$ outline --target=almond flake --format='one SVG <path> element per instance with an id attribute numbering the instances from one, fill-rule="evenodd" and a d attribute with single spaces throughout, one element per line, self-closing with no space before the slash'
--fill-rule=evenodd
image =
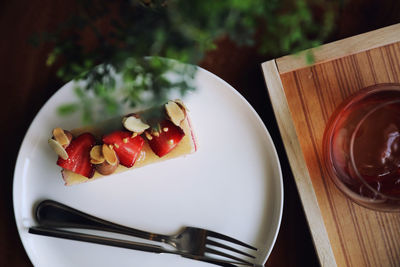
<path id="1" fill-rule="evenodd" d="M 175 99 L 174 102 L 178 104 L 184 111 L 186 114 L 186 111 L 190 111 L 189 110 L 181 99 Z"/>
<path id="2" fill-rule="evenodd" d="M 133 132 L 140 133 L 141 133 L 147 129 L 151 127 L 150 126 L 142 121 L 142 120 L 134 115 L 130 115 L 132 116 L 124 117 L 122 122 L 124 127 L 128 130 Z"/>
<path id="3" fill-rule="evenodd" d="M 96 159 L 91 159 L 90 162 L 95 165 L 101 164 L 104 162 L 104 158 L 102 161 L 94 160 Z"/>
<path id="4" fill-rule="evenodd" d="M 68 159 L 68 155 L 66 151 L 62 145 L 60 143 L 53 139 L 49 139 L 48 142 L 50 146 L 57 154 L 59 156 L 63 159 L 65 160 Z"/>
<path id="5" fill-rule="evenodd" d="M 58 127 L 58 128 L 53 129 L 53 137 L 60 145 L 64 147 L 68 146 L 72 138 L 72 136 L 68 136 L 65 131 L 61 128 Z"/>
<path id="6" fill-rule="evenodd" d="M 151 134 L 149 134 L 146 130 L 145 135 L 148 140 L 152 140 L 152 138 Z"/>
<path id="7" fill-rule="evenodd" d="M 100 164 L 104 162 L 104 157 L 102 151 L 102 147 L 99 145 L 95 145 L 90 151 L 90 156 L 92 165 L 93 164 Z"/>
<path id="8" fill-rule="evenodd" d="M 118 163 L 118 159 L 116 154 L 115 151 L 108 146 L 104 144 L 103 143 L 102 149 L 102 153 L 106 162 L 109 164 L 114 165 Z"/>
<path id="9" fill-rule="evenodd" d="M 181 122 L 186 118 L 186 115 L 184 111 L 177 103 L 173 101 L 169 101 L 166 105 L 165 103 L 165 109 L 168 116 L 171 122 L 173 122 L 176 126 L 180 126 Z"/>

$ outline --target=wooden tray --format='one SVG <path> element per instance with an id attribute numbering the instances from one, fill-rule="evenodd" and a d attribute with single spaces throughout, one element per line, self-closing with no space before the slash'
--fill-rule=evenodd
<path id="1" fill-rule="evenodd" d="M 378 212 L 363 208 L 347 199 L 334 185 L 328 176 L 322 160 L 322 139 L 326 123 L 333 110 L 348 96 L 364 87 L 379 83 L 390 82 L 400 82 L 400 24 L 391 26 L 328 44 L 314 50 L 315 64 L 308 66 L 301 55 L 292 55 L 269 61 L 262 64 L 264 75 L 277 121 L 309 225 L 321 266 L 400 266 L 400 214 Z"/>

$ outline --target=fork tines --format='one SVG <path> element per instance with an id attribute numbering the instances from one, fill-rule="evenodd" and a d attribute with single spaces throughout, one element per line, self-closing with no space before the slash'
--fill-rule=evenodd
<path id="1" fill-rule="evenodd" d="M 214 246 L 215 246 L 228 250 L 241 254 L 245 256 L 252 257 L 250 258 L 254 258 L 256 257 L 252 255 L 237 249 L 226 245 L 215 241 L 213 240 L 209 240 L 208 238 L 207 243 L 208 244 Z"/>
<path id="2" fill-rule="evenodd" d="M 257 248 L 254 247 L 241 241 L 236 239 L 229 236 L 224 235 L 213 231 L 209 231 L 208 229 L 207 234 L 207 235 L 213 237 L 228 241 L 234 243 L 248 248 L 253 250 L 257 251 Z"/>
<path id="3" fill-rule="evenodd" d="M 211 231 L 207 231 L 207 236 L 226 241 L 257 251 L 257 248 L 254 247 L 241 241 L 236 239 L 216 232 Z M 219 242 L 207 238 L 206 240 L 206 244 L 224 249 L 230 251 L 249 257 L 253 259 L 255 258 L 255 256 L 235 248 Z M 226 253 L 221 251 L 219 251 L 209 247 L 206 247 L 205 251 L 209 253 L 214 254 L 232 259 L 233 260 L 240 262 L 246 265 L 253 265 L 253 264 L 247 261 L 235 256 Z"/>

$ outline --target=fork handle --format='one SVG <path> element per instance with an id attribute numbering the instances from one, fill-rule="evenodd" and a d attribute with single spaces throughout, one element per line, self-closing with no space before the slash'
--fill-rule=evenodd
<path id="1" fill-rule="evenodd" d="M 46 227 L 38 226 L 28 228 L 28 233 L 39 235 L 54 237 L 86 242 L 117 247 L 131 249 L 148 252 L 159 253 L 157 254 L 164 253 L 175 254 L 187 258 L 194 260 L 202 261 L 225 267 L 239 267 L 234 264 L 242 264 L 239 262 L 231 262 L 223 260 L 212 258 L 205 256 L 194 255 L 180 252 L 176 250 L 167 250 L 160 246 L 153 245 L 125 240 L 111 238 L 80 233 L 72 232 L 58 229 L 54 229 Z"/>
<path id="2" fill-rule="evenodd" d="M 75 228 L 92 229 L 123 234 L 141 238 L 151 240 L 162 242 L 166 242 L 169 236 L 152 233 L 128 227 L 107 221 L 85 213 L 55 201 L 51 200 L 45 200 L 40 202 L 36 208 L 35 215 L 37 221 L 40 225 L 44 226 L 62 228 Z"/>

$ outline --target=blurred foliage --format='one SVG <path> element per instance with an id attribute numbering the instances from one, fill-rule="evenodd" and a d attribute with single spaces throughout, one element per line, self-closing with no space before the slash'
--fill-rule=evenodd
<path id="1" fill-rule="evenodd" d="M 36 43 L 45 41 L 53 44 L 54 48 L 48 57 L 47 64 L 60 66 L 57 73 L 64 81 L 84 79 L 88 81 L 85 86 L 76 88 L 76 92 L 81 102 L 65 104 L 58 110 L 63 114 L 69 114 L 78 110 L 83 111 L 84 122 L 89 122 L 95 119 L 92 114 L 116 114 L 124 104 L 134 107 L 145 102 L 148 106 L 166 102 L 167 94 L 174 90 L 182 94 L 195 88 L 192 83 L 195 72 L 195 67 L 178 68 L 178 80 L 170 81 L 167 73 L 176 72 L 176 68 L 166 58 L 174 59 L 181 62 L 195 65 L 201 60 L 206 52 L 216 48 L 216 41 L 222 38 L 229 38 L 238 45 L 257 45 L 261 52 L 273 56 L 296 52 L 304 49 L 319 46 L 333 29 L 335 17 L 340 1 L 305 0 L 219 0 L 120 0 L 116 1 L 76 0 L 78 3 L 76 12 L 53 32 L 40 33 L 32 40 Z M 116 81 L 114 72 L 122 75 L 122 85 Z M 262 31 L 261 40 L 255 40 L 257 31 Z M 305 60 L 312 61 L 312 53 L 306 53 Z M 122 91 L 115 92 L 122 86 Z"/>

